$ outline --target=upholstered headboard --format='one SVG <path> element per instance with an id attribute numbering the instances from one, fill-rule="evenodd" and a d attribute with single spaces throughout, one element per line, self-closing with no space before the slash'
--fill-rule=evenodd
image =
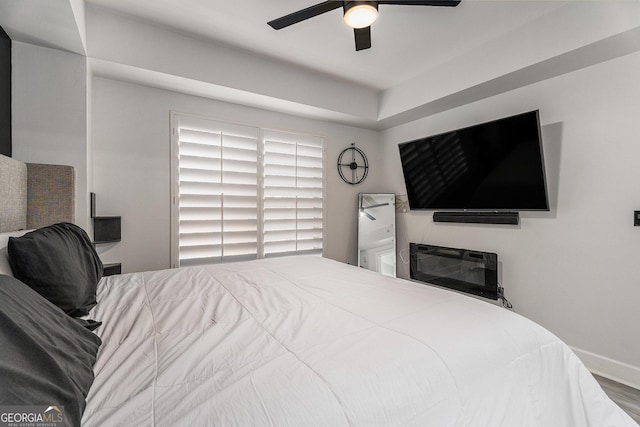
<path id="1" fill-rule="evenodd" d="M 5 156 L 0 155 L 0 232 L 28 229 L 33 229 L 60 222 L 75 222 L 75 171 L 73 167 L 69 166 L 34 164 L 27 164 Z"/>

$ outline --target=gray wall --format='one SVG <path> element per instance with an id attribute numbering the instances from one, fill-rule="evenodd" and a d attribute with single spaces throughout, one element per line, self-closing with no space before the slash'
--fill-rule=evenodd
<path id="1" fill-rule="evenodd" d="M 76 54 L 20 42 L 12 41 L 12 89 L 13 107 L 12 111 L 13 145 L 13 157 L 23 162 L 58 164 L 74 166 L 76 174 L 76 223 L 83 228 L 88 229 L 88 170 L 87 155 L 89 144 L 87 138 L 87 72 L 86 57 Z"/>
<path id="2" fill-rule="evenodd" d="M 170 140 L 170 112 L 193 114 L 217 120 L 318 135 L 326 137 L 326 182 L 327 189 L 324 256 L 345 262 L 356 263 L 357 193 L 377 191 L 383 173 L 377 132 L 222 102 L 104 78 L 94 78 L 92 98 L 93 188 L 97 195 L 99 215 L 122 215 L 122 241 L 115 245 L 99 247 L 104 262 L 121 262 L 125 272 L 170 268 Z M 370 161 L 370 174 L 364 182 L 357 186 L 348 185 L 339 178 L 335 163 L 340 151 L 353 142 L 365 151 Z"/>
<path id="3" fill-rule="evenodd" d="M 468 248 L 498 253 L 500 282 L 517 311 L 548 328 L 573 347 L 591 368 L 640 387 L 640 342 L 638 338 L 640 287 L 640 227 L 633 227 L 633 211 L 640 208 L 640 188 L 638 184 L 640 159 L 640 121 L 636 118 L 640 107 L 640 52 L 525 87 L 387 130 L 382 133 L 383 156 L 390 161 L 381 191 L 406 192 L 402 176 L 397 143 L 529 110 L 540 109 L 544 152 L 551 207 L 550 213 L 521 212 L 521 226 L 505 226 L 433 223 L 431 213 L 409 212 L 398 216 L 400 260 L 399 265 L 400 275 L 406 277 L 408 270 L 406 254 L 409 242 L 429 243 L 444 246 Z"/>

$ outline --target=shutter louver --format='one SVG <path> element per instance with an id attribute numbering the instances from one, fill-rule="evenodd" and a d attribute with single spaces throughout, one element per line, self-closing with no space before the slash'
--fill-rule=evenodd
<path id="1" fill-rule="evenodd" d="M 264 155 L 263 166 L 264 170 L 263 193 L 263 250 L 265 256 L 278 254 L 301 253 L 322 253 L 323 242 L 323 139 L 318 137 L 299 135 L 273 131 L 265 131 L 263 145 Z"/>
<path id="2" fill-rule="evenodd" d="M 234 125 L 207 120 L 181 116 L 179 120 L 178 212 L 179 218 L 179 262 L 181 266 L 194 265 L 232 259 L 256 259 L 258 244 L 258 193 L 258 129 L 250 127 Z"/>

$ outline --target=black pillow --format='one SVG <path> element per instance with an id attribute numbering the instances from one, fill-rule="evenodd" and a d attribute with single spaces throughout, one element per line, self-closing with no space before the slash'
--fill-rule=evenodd
<path id="1" fill-rule="evenodd" d="M 93 368 L 101 341 L 99 337 L 82 326 L 72 318 L 24 284 L 9 276 L 0 274 L 0 406 L 42 406 L 42 412 L 51 405 L 61 409 L 64 425 L 79 426 L 86 403 L 86 396 L 94 379 Z"/>
<path id="2" fill-rule="evenodd" d="M 85 316 L 96 303 L 96 287 L 103 273 L 103 265 L 86 233 L 79 227 L 70 223 L 59 223 L 39 229 L 16 238 L 9 238 L 8 247 L 9 262 L 15 277 L 29 286 L 73 317 Z"/>

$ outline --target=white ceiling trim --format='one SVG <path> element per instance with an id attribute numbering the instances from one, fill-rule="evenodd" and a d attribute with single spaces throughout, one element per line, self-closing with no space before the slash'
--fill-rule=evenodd
<path id="1" fill-rule="evenodd" d="M 89 58 L 89 70 L 93 76 L 107 79 L 123 81 L 205 98 L 294 115 L 304 117 L 375 130 L 381 130 L 376 120 L 367 119 L 330 110 L 254 93 L 188 78 L 94 58 Z"/>
<path id="2" fill-rule="evenodd" d="M 71 52 L 86 56 L 84 18 L 84 2 L 77 0 L 49 0 L 45 1 L 23 0 L 0 0 L 0 24 L 12 40 Z"/>
<path id="3" fill-rule="evenodd" d="M 382 90 L 366 83 L 371 73 L 358 75 L 361 66 L 385 68 L 385 56 L 373 50 L 353 63 L 348 61 L 335 73 L 327 74 L 311 67 L 331 60 L 323 40 L 317 41 L 317 52 L 322 53 L 305 67 L 281 60 L 296 52 L 280 55 L 278 59 L 221 41 L 211 41 L 211 32 L 199 35 L 161 23 L 151 21 L 100 6 L 108 4 L 142 14 L 150 4 L 148 0 L 142 0 L 134 6 L 123 0 L 91 0 L 85 9 L 83 0 L 3 0 L 0 4 L 0 23 L 14 40 L 73 52 L 88 56 L 91 72 L 100 77 L 122 80 L 213 99 L 375 130 L 384 129 L 640 50 L 640 4 L 637 0 L 575 1 L 547 1 L 553 5 L 536 8 L 536 2 L 521 0 L 491 2 L 476 0 L 460 12 L 461 20 L 469 20 L 468 12 L 486 13 L 485 9 L 505 13 L 496 18 L 503 19 L 514 11 L 531 10 L 532 16 L 525 19 L 519 18 L 498 33 L 489 31 L 466 44 L 452 43 L 456 52 L 439 51 L 438 59 L 425 69 L 417 66 L 408 81 L 405 74 L 394 86 Z M 246 23 L 236 16 L 238 26 L 251 24 L 249 31 L 265 34 L 262 28 L 264 16 L 300 3 L 292 0 L 281 0 L 267 6 L 260 2 L 255 16 L 249 16 Z M 211 7 L 200 0 L 186 0 L 179 13 L 185 20 L 201 8 L 204 14 L 211 12 Z M 232 7 L 225 3 L 214 7 L 223 14 Z M 177 0 L 163 0 L 166 7 Z M 523 6 L 513 7 L 512 2 L 520 2 Z"/>

